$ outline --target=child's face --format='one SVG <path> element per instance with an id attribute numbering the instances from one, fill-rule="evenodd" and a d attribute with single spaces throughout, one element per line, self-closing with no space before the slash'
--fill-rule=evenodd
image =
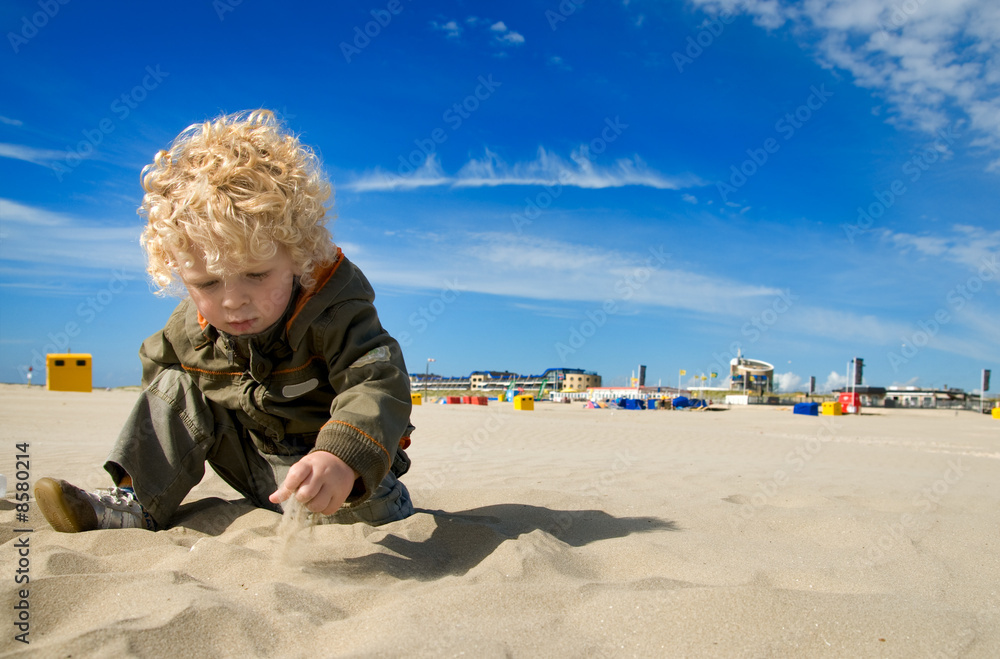
<path id="1" fill-rule="evenodd" d="M 252 264 L 240 273 L 221 277 L 208 272 L 201 255 L 193 255 L 191 267 L 187 267 L 182 263 L 178 269 L 178 273 L 202 317 L 217 329 L 232 335 L 246 335 L 262 332 L 279 320 L 286 309 L 292 294 L 294 277 L 299 273 L 284 247 L 279 247 L 278 252 L 272 258 Z"/>

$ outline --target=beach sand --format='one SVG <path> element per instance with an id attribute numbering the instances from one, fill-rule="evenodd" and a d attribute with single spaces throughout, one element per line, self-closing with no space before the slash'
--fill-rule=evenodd
<path id="1" fill-rule="evenodd" d="M 414 408 L 413 468 L 405 478 L 418 513 L 388 526 L 295 526 L 293 519 L 248 506 L 211 471 L 189 497 L 170 529 L 155 533 L 133 530 L 62 534 L 51 531 L 31 501 L 28 523 L 15 519 L 15 444 L 29 443 L 31 481 L 49 475 L 89 488 L 109 486 L 101 465 L 135 398 L 135 391 L 61 393 L 0 384 L 1 471 L 8 479 L 6 500 L 0 503 L 0 576 L 4 585 L 0 652 L 16 656 L 534 657 L 996 657 L 1000 649 L 1000 421 L 971 412 L 872 409 L 851 417 L 794 416 L 788 407 L 745 407 L 714 411 L 622 411 L 582 409 L 582 404 L 536 403 L 534 412 L 491 401 L 488 406 L 426 404 Z M 14 639 L 21 600 L 29 602 L 29 646 Z M 21 559 L 27 560 L 30 584 L 14 583 Z"/>

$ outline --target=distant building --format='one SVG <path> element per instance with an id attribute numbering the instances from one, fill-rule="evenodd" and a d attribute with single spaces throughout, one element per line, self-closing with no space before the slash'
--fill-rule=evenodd
<path id="1" fill-rule="evenodd" d="M 901 407 L 963 409 L 980 409 L 980 395 L 966 392 L 961 389 L 952 388 L 934 389 L 927 389 L 911 386 L 891 386 L 886 389 L 884 403 L 885 407 Z"/>
<path id="2" fill-rule="evenodd" d="M 745 358 L 739 352 L 737 357 L 732 359 L 730 365 L 730 390 L 737 391 L 751 392 L 758 395 L 773 391 L 773 378 L 774 366 L 766 362 Z"/>
<path id="3" fill-rule="evenodd" d="M 545 391 L 566 392 L 582 392 L 591 387 L 601 387 L 602 377 L 596 373 L 574 368 L 549 368 L 540 375 L 524 375 L 506 371 L 474 371 L 465 377 L 446 377 L 435 374 L 410 373 L 411 389 L 416 390 L 425 389 L 462 391 L 466 390 L 501 391 L 510 387 L 528 390 L 540 390 L 544 384 Z"/>

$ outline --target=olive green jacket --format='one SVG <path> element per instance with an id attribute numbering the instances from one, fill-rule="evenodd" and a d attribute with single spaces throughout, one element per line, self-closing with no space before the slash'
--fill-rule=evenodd
<path id="1" fill-rule="evenodd" d="M 374 291 L 362 272 L 339 251 L 333 264 L 316 269 L 316 283 L 310 290 L 296 290 L 283 319 L 260 334 L 235 337 L 219 332 L 201 317 L 191 299 L 185 299 L 176 308 L 163 329 L 146 340 L 140 349 L 144 387 L 163 369 L 179 366 L 187 372 L 210 401 L 234 412 L 258 450 L 264 453 L 293 456 L 320 449 L 335 454 L 361 475 L 346 503 L 356 505 L 369 497 L 391 468 L 399 476 L 410 463 L 402 449 L 409 445 L 411 402 L 409 380 L 399 345 L 382 327 L 373 304 Z"/>

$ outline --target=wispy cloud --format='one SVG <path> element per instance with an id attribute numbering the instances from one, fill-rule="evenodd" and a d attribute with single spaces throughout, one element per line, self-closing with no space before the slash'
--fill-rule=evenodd
<path id="1" fill-rule="evenodd" d="M 600 165 L 593 162 L 586 146 L 581 146 L 570 154 L 569 160 L 540 147 L 534 160 L 509 164 L 487 149 L 483 158 L 469 160 L 453 175 L 445 174 L 434 153 L 430 155 L 418 169 L 408 174 L 391 173 L 379 168 L 340 186 L 345 189 L 362 192 L 408 190 L 425 187 L 449 185 L 455 187 L 491 187 L 507 185 L 530 186 L 564 186 L 595 189 L 635 186 L 674 190 L 705 185 L 702 180 L 691 174 L 671 176 L 655 171 L 638 156 L 619 159 L 610 165 Z"/>
<path id="2" fill-rule="evenodd" d="M 915 252 L 921 255 L 942 259 L 965 266 L 973 270 L 978 270 L 986 264 L 992 264 L 994 268 L 1000 255 L 1000 230 L 992 231 L 979 227 L 964 225 L 954 225 L 948 235 L 918 235 L 903 233 L 895 233 L 886 231 L 882 238 L 904 253 Z"/>
<path id="3" fill-rule="evenodd" d="M 1000 76 L 1000 6 L 993 0 L 898 2 L 887 0 L 819 0 L 803 3 L 786 0 L 690 0 L 694 4 L 714 12 L 723 10 L 749 14 L 757 24 L 772 30 L 790 23 L 800 35 L 809 37 L 821 62 L 849 72 L 858 86 L 876 90 L 895 110 L 891 120 L 897 120 L 931 134 L 955 122 L 956 112 L 978 137 L 973 143 L 995 150 L 1000 149 L 1000 98 L 996 92 Z M 1000 168 L 1000 158 L 992 166 Z"/>
<path id="4" fill-rule="evenodd" d="M 571 71 L 572 67 L 560 56 L 552 55 L 547 58 L 546 63 L 549 66 L 559 70 L 566 71 Z"/>
<path id="5" fill-rule="evenodd" d="M 484 27 L 487 34 L 492 36 L 491 42 L 502 47 L 519 46 L 525 43 L 525 36 L 511 29 L 502 21 L 495 21 L 470 15 L 463 22 L 470 30 L 475 30 L 474 34 L 482 35 Z M 455 20 L 448 20 L 444 22 L 430 21 L 431 28 L 436 31 L 443 32 L 447 38 L 456 40 L 461 37 L 465 29 Z"/>
<path id="6" fill-rule="evenodd" d="M 505 45 L 520 45 L 525 42 L 525 38 L 520 33 L 510 30 L 503 21 L 498 21 L 490 26 L 490 30 L 496 34 L 497 41 Z"/>
<path id="7" fill-rule="evenodd" d="M 0 123 L 8 125 L 17 126 L 19 127 L 23 125 L 23 121 L 16 119 L 9 118 L 4 116 L 0 116 Z"/>
<path id="8" fill-rule="evenodd" d="M 433 29 L 444 32 L 447 38 L 456 39 L 460 37 L 462 32 L 462 28 L 455 20 L 451 20 L 444 23 L 440 23 L 436 21 L 431 21 L 430 24 Z"/>
<path id="9" fill-rule="evenodd" d="M 144 260 L 138 240 L 140 229 L 138 221 L 135 226 L 118 226 L 45 210 L 7 199 L 0 199 L 0 261 L 60 267 L 71 266 L 106 271 L 116 268 L 126 268 L 138 271 L 144 270 Z"/>
<path id="10" fill-rule="evenodd" d="M 0 157 L 10 158 L 48 167 L 54 162 L 65 158 L 67 154 L 63 151 L 36 148 L 23 145 L 4 143 L 0 143 Z"/>
<path id="11" fill-rule="evenodd" d="M 433 290 L 441 287 L 443 281 L 455 280 L 461 290 L 507 297 L 521 301 L 528 299 L 566 303 L 582 301 L 599 305 L 611 299 L 623 310 L 634 305 L 692 310 L 709 313 L 748 315 L 779 293 L 777 289 L 689 271 L 675 265 L 670 254 L 659 248 L 645 253 L 633 253 L 557 240 L 513 236 L 509 233 L 487 232 L 450 232 L 446 240 L 416 233 L 405 240 L 406 252 L 421 254 L 421 267 L 414 270 L 409 259 L 401 258 L 385 246 L 368 254 L 364 262 L 365 271 L 373 282 L 394 287 Z"/>

